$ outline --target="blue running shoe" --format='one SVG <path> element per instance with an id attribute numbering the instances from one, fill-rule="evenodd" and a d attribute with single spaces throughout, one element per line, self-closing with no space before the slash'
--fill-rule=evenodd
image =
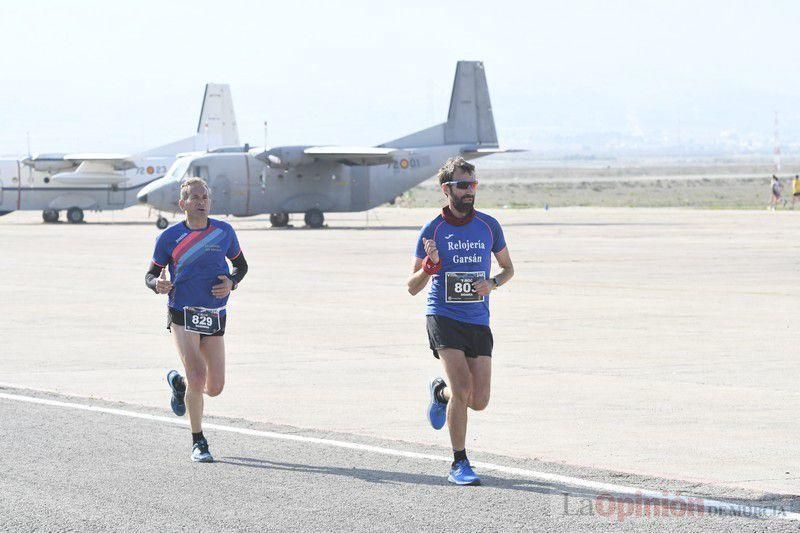
<path id="1" fill-rule="evenodd" d="M 210 463 L 214 462 L 213 456 L 210 453 L 209 449 L 208 444 L 205 438 L 203 438 L 197 442 L 193 444 L 193 448 L 191 456 L 191 461 L 196 462 Z"/>
<path id="2" fill-rule="evenodd" d="M 185 392 L 185 383 L 181 375 L 176 370 L 172 370 L 168 372 L 166 379 L 172 392 L 170 406 L 175 415 L 182 416 L 186 413 L 186 408 L 184 400 Z M 182 382 L 180 388 L 178 385 L 178 381 Z"/>
<path id="3" fill-rule="evenodd" d="M 427 417 L 432 427 L 436 430 L 442 429 L 446 421 L 446 410 L 447 404 L 439 401 L 436 397 L 435 392 L 438 387 L 446 384 L 442 378 L 437 377 L 430 382 L 429 387 L 430 402 L 427 411 Z"/>
<path id="4" fill-rule="evenodd" d="M 462 459 L 452 466 L 448 479 L 449 482 L 457 485 L 469 485 L 476 486 L 481 484 L 480 478 L 476 475 L 472 469 L 468 459 Z"/>

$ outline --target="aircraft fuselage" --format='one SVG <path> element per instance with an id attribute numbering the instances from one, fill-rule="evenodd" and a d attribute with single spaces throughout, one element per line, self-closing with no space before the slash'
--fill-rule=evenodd
<path id="1" fill-rule="evenodd" d="M 51 178 L 59 171 L 39 171 L 15 159 L 0 159 L 0 211 L 29 210 L 44 210 L 51 209 L 60 210 L 76 207 L 87 210 L 119 209 L 135 205 L 138 191 L 145 185 L 163 176 L 175 159 L 174 157 L 148 157 L 135 160 L 137 167 L 121 172 L 125 179 L 117 185 L 106 184 L 86 185 L 56 181 Z"/>
<path id="2" fill-rule="evenodd" d="M 368 166 L 353 166 L 335 163 L 317 162 L 284 169 L 270 168 L 267 164 L 247 153 L 213 154 L 188 158 L 177 172 L 147 186 L 141 192 L 139 199 L 164 212 L 178 212 L 178 182 L 194 175 L 203 178 L 210 186 L 212 199 L 211 214 L 245 216 L 267 213 L 302 213 L 314 209 L 324 212 L 353 212 L 364 211 L 391 201 L 404 192 L 435 174 L 448 157 L 459 154 L 456 146 L 439 146 L 404 150 L 404 154 L 388 164 Z"/>

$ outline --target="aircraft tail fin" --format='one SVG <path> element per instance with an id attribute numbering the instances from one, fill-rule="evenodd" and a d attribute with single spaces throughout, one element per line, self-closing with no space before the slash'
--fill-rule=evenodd
<path id="1" fill-rule="evenodd" d="M 404 148 L 445 145 L 497 146 L 498 142 L 483 62 L 479 61 L 458 61 L 451 97 L 447 122 L 380 145 L 385 147 Z"/>
<path id="2" fill-rule="evenodd" d="M 238 128 L 236 122 L 231 93 L 229 85 L 210 83 L 206 85 L 196 134 L 191 137 L 153 148 L 139 154 L 145 156 L 172 156 L 180 152 L 204 151 L 226 146 L 234 146 L 239 144 Z"/>
<path id="3" fill-rule="evenodd" d="M 230 88 L 228 84 L 214 84 L 208 83 L 206 87 L 199 121 L 196 133 L 201 136 L 206 135 L 220 144 L 209 148 L 215 148 L 221 146 L 233 146 L 239 144 L 238 129 L 235 116 Z"/>
<path id="4" fill-rule="evenodd" d="M 462 144 L 497 145 L 497 138 L 483 62 L 477 61 L 458 61 L 450 104 L 447 122 L 445 126 L 445 144 Z"/>

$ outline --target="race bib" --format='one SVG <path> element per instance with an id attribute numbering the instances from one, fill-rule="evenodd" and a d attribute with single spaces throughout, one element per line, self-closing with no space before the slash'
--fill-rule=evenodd
<path id="1" fill-rule="evenodd" d="M 473 285 L 479 281 L 485 280 L 485 272 L 481 271 L 475 272 L 446 272 L 446 303 L 463 303 L 480 302 L 484 301 L 484 297 L 477 294 Z"/>
<path id="2" fill-rule="evenodd" d="M 210 309 L 199 307 L 187 307 L 184 307 L 185 330 L 207 335 L 212 335 L 220 330 L 220 309 Z"/>

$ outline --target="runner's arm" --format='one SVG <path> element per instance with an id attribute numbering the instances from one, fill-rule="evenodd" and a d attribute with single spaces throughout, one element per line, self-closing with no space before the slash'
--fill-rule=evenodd
<path id="1" fill-rule="evenodd" d="M 514 275 L 514 268 L 509 254 L 508 247 L 506 247 L 494 254 L 498 264 L 501 268 L 500 272 L 493 277 L 497 282 L 498 287 L 503 285 L 511 279 Z"/>
<path id="2" fill-rule="evenodd" d="M 245 276 L 248 270 L 248 265 L 242 251 L 231 261 L 233 267 L 232 272 L 228 277 L 233 281 L 234 287 L 238 285 L 242 280 Z"/>
<path id="3" fill-rule="evenodd" d="M 157 294 L 156 285 L 159 276 L 163 268 L 152 261 L 150 267 L 146 274 L 145 279 L 146 286 L 152 290 Z"/>
<path id="4" fill-rule="evenodd" d="M 428 281 L 431 276 L 422 269 L 423 260 L 415 257 L 411 275 L 407 283 L 408 291 L 412 296 L 418 293 L 426 286 Z"/>

